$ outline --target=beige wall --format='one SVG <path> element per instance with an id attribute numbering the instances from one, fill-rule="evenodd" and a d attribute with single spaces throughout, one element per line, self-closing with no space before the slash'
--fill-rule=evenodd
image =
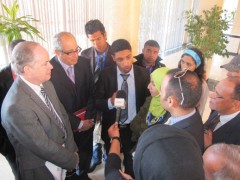
<path id="1" fill-rule="evenodd" d="M 133 54 L 134 56 L 137 52 L 138 44 L 138 34 L 139 24 L 140 8 L 141 0 L 105 0 L 105 9 L 107 10 L 105 13 L 105 26 L 107 31 L 108 37 L 108 42 L 111 44 L 114 40 L 119 39 L 121 38 L 126 39 L 131 43 L 133 50 Z"/>
<path id="2" fill-rule="evenodd" d="M 200 0 L 199 5 L 199 11 L 197 12 L 202 12 L 204 10 L 209 10 L 215 5 L 217 5 L 221 7 L 223 6 L 223 0 Z"/>
<path id="3" fill-rule="evenodd" d="M 233 34 L 240 35 L 240 2 L 238 2 L 237 10 L 235 18 L 233 24 L 233 26 L 231 34 Z"/>

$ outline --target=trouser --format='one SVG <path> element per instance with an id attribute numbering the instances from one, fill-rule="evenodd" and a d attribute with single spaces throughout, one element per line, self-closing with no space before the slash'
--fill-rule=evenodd
<path id="1" fill-rule="evenodd" d="M 122 146 L 122 152 L 124 156 L 124 158 L 123 163 L 125 168 L 125 172 L 133 177 L 134 177 L 133 166 L 133 157 L 131 151 L 135 145 L 137 143 L 132 141 L 131 142 L 132 131 L 130 129 L 130 125 L 125 126 L 127 127 L 121 128 L 120 126 L 120 135 Z"/>

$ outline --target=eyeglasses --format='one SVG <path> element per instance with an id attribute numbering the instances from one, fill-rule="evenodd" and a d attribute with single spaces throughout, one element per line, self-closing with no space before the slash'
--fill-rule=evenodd
<path id="1" fill-rule="evenodd" d="M 76 53 L 80 53 L 82 49 L 80 49 L 82 48 L 78 46 L 76 49 L 77 50 L 66 52 L 62 50 L 60 50 L 61 52 L 67 55 L 71 55 L 71 56 L 75 54 Z"/>
<path id="2" fill-rule="evenodd" d="M 217 98 L 223 100 L 238 100 L 233 98 L 232 97 L 230 98 L 223 97 L 223 96 L 219 94 L 219 93 L 215 88 L 215 90 L 212 94 L 212 96 L 215 100 Z"/>
<path id="3" fill-rule="evenodd" d="M 176 72 L 174 75 L 174 78 L 178 78 L 180 88 L 181 92 L 182 99 L 180 104 L 182 105 L 184 101 L 184 96 L 182 88 L 182 86 L 180 78 L 184 76 L 188 70 L 189 69 L 184 69 L 186 70 Z"/>

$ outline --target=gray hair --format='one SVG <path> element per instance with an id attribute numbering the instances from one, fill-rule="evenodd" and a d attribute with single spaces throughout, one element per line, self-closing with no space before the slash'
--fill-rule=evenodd
<path id="1" fill-rule="evenodd" d="M 53 43 L 55 50 L 62 50 L 62 37 L 65 36 L 69 36 L 75 39 L 74 35 L 69 32 L 59 32 L 61 33 L 57 33 L 53 38 Z"/>
<path id="2" fill-rule="evenodd" d="M 222 144 L 215 144 L 215 145 L 208 147 L 212 149 L 212 154 L 214 154 L 220 159 L 222 159 L 221 163 L 223 163 L 221 169 L 217 171 L 213 174 L 214 180 L 224 180 L 228 179 L 235 180 L 239 179 L 240 175 L 239 167 L 240 167 L 240 145 L 226 144 L 220 143 Z"/>
<path id="3" fill-rule="evenodd" d="M 16 46 L 13 50 L 11 58 L 11 62 L 13 70 L 17 75 L 20 75 L 24 73 L 24 72 L 23 68 L 27 65 L 32 64 L 34 63 L 35 57 L 34 49 L 38 46 L 40 46 L 40 44 L 35 42 L 29 41 L 24 41 L 26 42 L 22 42 L 17 45 Z"/>
<path id="4" fill-rule="evenodd" d="M 8 47 L 8 52 L 10 58 L 12 53 L 12 52 L 16 45 L 27 40 L 22 39 L 17 39 L 15 40 L 14 40 L 10 43 Z"/>

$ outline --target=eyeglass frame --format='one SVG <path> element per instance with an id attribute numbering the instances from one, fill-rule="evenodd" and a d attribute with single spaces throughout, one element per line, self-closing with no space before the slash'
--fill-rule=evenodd
<path id="1" fill-rule="evenodd" d="M 185 99 L 184 96 L 181 82 L 180 78 L 182 77 L 187 73 L 188 69 L 184 69 L 186 70 L 179 71 L 175 73 L 173 77 L 178 79 L 181 92 L 182 99 L 180 104 L 182 105 Z M 180 74 L 181 73 L 183 74 Z"/>
<path id="2" fill-rule="evenodd" d="M 68 52 L 66 52 L 62 50 L 59 51 L 67 55 L 70 55 L 74 53 L 80 53 L 82 49 L 80 46 L 77 46 L 76 50 Z"/>
<path id="3" fill-rule="evenodd" d="M 215 88 L 215 91 L 212 93 L 214 93 L 218 96 L 214 96 L 214 99 L 229 100 L 231 100 L 238 101 L 238 100 L 231 97 L 232 98 L 228 98 L 224 97 L 218 93 L 218 90 L 217 92 Z"/>

